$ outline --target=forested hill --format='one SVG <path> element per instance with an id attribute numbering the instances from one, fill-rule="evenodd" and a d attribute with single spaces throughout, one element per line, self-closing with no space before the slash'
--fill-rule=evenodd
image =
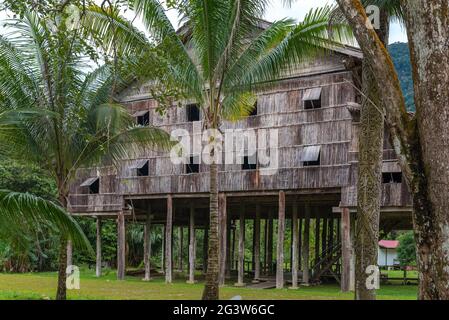
<path id="1" fill-rule="evenodd" d="M 413 92 L 413 84 L 411 68 L 409 48 L 407 43 L 397 42 L 389 45 L 389 51 L 401 82 L 402 89 L 405 97 L 407 108 L 411 111 L 415 111 Z"/>

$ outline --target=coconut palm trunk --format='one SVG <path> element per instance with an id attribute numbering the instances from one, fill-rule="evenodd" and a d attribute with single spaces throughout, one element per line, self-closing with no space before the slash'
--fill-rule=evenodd
<path id="1" fill-rule="evenodd" d="M 215 160 L 210 164 L 210 221 L 209 225 L 210 227 L 209 233 L 208 254 L 206 280 L 205 286 L 202 297 L 203 300 L 219 300 L 219 228 L 218 205 L 218 166 Z M 215 148 L 211 155 L 214 158 Z"/>
<path id="2" fill-rule="evenodd" d="M 57 285 L 56 300 L 66 300 L 67 296 L 66 280 L 67 276 L 66 272 L 67 270 L 67 249 L 68 241 L 66 235 L 61 235 L 60 240 L 59 246 L 58 265 L 58 274 Z M 67 210 L 67 197 L 63 195 L 60 195 L 59 198 L 60 205 Z M 59 181 L 64 181 L 63 179 Z"/>

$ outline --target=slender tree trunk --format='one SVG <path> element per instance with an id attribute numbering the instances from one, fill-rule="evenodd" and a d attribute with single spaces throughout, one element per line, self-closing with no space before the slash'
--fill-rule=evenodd
<path id="1" fill-rule="evenodd" d="M 386 121 L 394 147 L 413 198 L 413 219 L 417 251 L 419 274 L 419 299 L 449 299 L 449 249 L 449 216 L 447 212 L 449 205 L 449 178 L 447 164 L 449 154 L 449 93 L 447 89 L 449 80 L 449 53 L 446 42 L 449 37 L 448 6 L 447 0 L 428 0 L 401 1 L 405 17 L 410 48 L 415 92 L 416 115 L 412 118 L 407 113 L 399 81 L 388 53 L 375 33 L 368 29 L 366 14 L 359 0 L 337 0 L 348 21 L 352 28 L 366 59 L 370 62 L 378 87 L 382 89 L 382 99 L 386 114 Z"/>
<path id="2" fill-rule="evenodd" d="M 66 280 L 67 276 L 66 272 L 67 268 L 67 244 L 68 240 L 66 235 L 61 235 L 60 241 L 59 254 L 58 282 L 57 287 L 56 300 L 66 300 Z M 59 197 L 59 201 L 62 207 L 67 209 L 67 204 L 66 197 L 63 193 Z"/>
<path id="3" fill-rule="evenodd" d="M 60 242 L 59 255 L 58 281 L 57 289 L 56 300 L 66 300 L 66 283 L 67 255 L 67 239 L 65 236 L 61 236 Z"/>
<path id="4" fill-rule="evenodd" d="M 384 123 L 383 110 L 381 106 L 379 93 L 369 64 L 365 59 L 362 70 L 362 90 L 363 94 L 360 121 L 358 170 L 357 199 L 357 217 L 355 235 L 355 296 L 357 300 L 376 300 L 376 290 L 366 286 L 366 281 L 370 273 L 366 273 L 367 267 L 377 265 L 381 200 L 383 147 L 384 135 Z M 386 45 L 388 44 L 389 22 L 390 17 L 387 12 L 381 11 L 380 30 L 376 30 L 381 41 Z"/>
<path id="5" fill-rule="evenodd" d="M 219 296 L 219 241 L 218 232 L 219 228 L 218 209 L 218 169 L 213 150 L 211 154 L 213 160 L 210 166 L 210 227 L 208 249 L 208 255 L 206 279 L 205 287 L 203 293 L 202 300 L 218 300 Z"/>

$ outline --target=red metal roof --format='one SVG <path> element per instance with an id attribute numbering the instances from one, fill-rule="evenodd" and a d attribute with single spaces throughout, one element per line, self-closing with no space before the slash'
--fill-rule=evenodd
<path id="1" fill-rule="evenodd" d="M 399 241 L 395 240 L 380 240 L 378 244 L 380 245 L 378 246 L 389 249 L 394 249 L 398 247 L 399 245 Z"/>

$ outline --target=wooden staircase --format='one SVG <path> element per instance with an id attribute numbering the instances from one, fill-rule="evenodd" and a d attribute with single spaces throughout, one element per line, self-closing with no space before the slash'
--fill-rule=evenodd
<path id="1" fill-rule="evenodd" d="M 339 264 L 341 257 L 341 241 L 328 248 L 325 252 L 324 252 L 316 259 L 312 263 L 312 272 L 311 283 L 319 283 L 323 277 L 333 277 L 340 284 L 340 264 Z"/>

